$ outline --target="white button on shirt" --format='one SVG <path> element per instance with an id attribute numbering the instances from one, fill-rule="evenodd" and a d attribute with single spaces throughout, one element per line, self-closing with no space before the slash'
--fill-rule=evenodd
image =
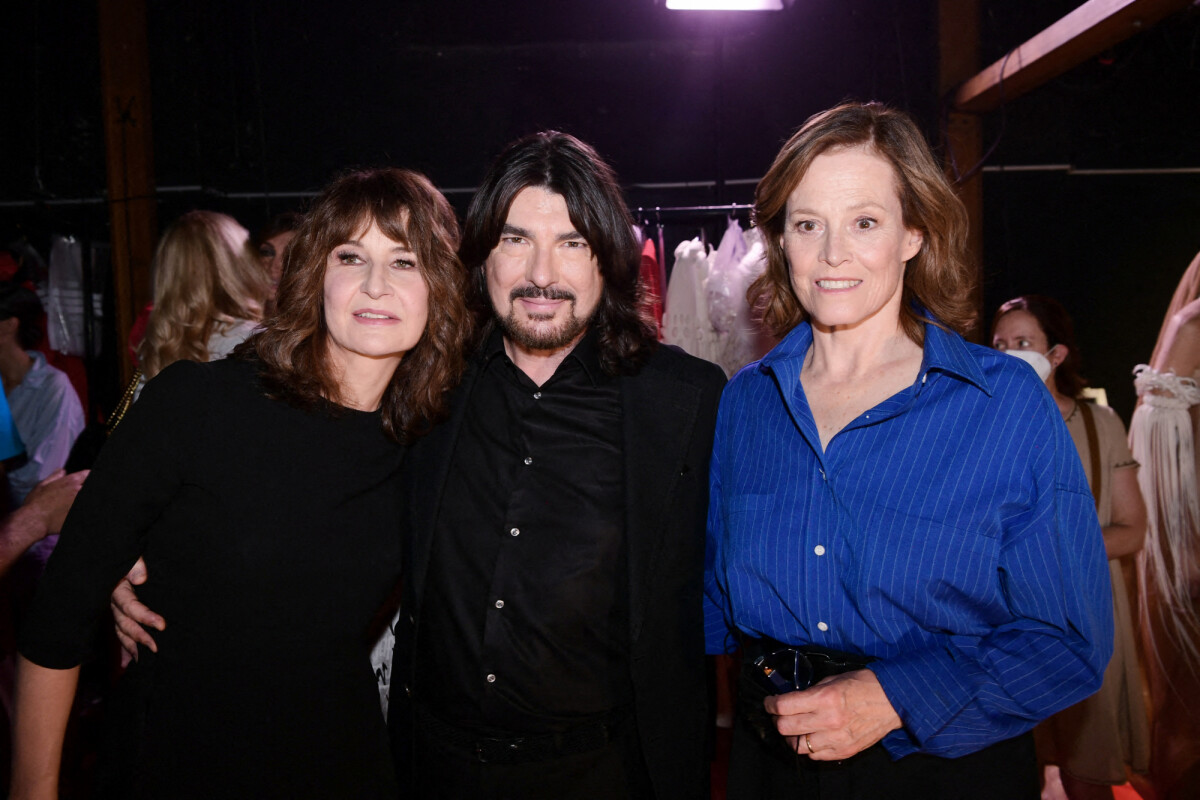
<path id="1" fill-rule="evenodd" d="M 815 555 L 819 556 L 823 556 L 825 554 L 826 550 L 824 546 L 819 544 L 814 547 L 814 551 Z"/>

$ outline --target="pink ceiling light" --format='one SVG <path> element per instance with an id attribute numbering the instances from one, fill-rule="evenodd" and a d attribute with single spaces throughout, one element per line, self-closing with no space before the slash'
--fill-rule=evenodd
<path id="1" fill-rule="evenodd" d="M 666 0 L 666 8 L 676 10 L 716 10 L 739 11 L 751 11 L 782 10 L 784 6 L 784 0 Z"/>

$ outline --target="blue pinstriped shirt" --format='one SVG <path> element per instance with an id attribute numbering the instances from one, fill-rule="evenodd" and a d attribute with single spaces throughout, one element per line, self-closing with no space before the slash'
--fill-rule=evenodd
<path id="1" fill-rule="evenodd" d="M 871 667 L 905 726 L 882 740 L 893 759 L 917 751 L 944 756 L 963 755 L 1028 730 L 1034 723 L 1098 690 L 1113 644 L 1110 579 L 1099 524 L 1076 450 L 1051 397 L 1029 367 L 1002 353 L 967 343 L 956 335 L 927 324 L 922 367 L 916 383 L 866 412 L 835 435 L 824 452 L 799 377 L 813 334 L 804 322 L 762 360 L 738 372 L 722 394 L 712 461 L 706 584 L 706 630 L 709 653 L 732 650 L 734 629 L 795 644 L 809 643 L 878 658 Z"/>

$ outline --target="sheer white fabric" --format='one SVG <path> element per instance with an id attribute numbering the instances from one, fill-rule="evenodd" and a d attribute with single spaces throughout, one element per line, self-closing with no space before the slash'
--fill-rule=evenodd
<path id="1" fill-rule="evenodd" d="M 1200 403 L 1200 388 L 1192 378 L 1177 376 L 1172 372 L 1160 373 L 1147 365 L 1140 365 L 1134 369 L 1136 389 L 1141 401 L 1133 416 L 1130 427 L 1130 444 L 1134 459 L 1141 463 L 1139 482 L 1148 509 L 1148 526 L 1145 544 L 1138 561 L 1143 617 L 1148 613 L 1147 592 L 1156 597 L 1164 630 L 1174 646 L 1190 654 L 1193 664 L 1200 662 L 1200 651 L 1196 645 L 1200 622 L 1191 599 L 1191 586 L 1200 553 L 1200 489 L 1197 482 L 1192 418 L 1189 408 Z"/>
<path id="2" fill-rule="evenodd" d="M 714 257 L 707 284 L 710 317 L 720 337 L 720 351 L 718 363 L 730 377 L 745 365 L 762 357 L 774 343 L 754 318 L 746 296 L 749 285 L 766 269 L 765 251 L 759 231 L 754 228 L 742 235 L 739 225 L 735 232 L 742 245 L 739 256 L 728 260 L 720 258 L 720 249 Z M 733 233 L 734 222 L 727 236 Z"/>
<path id="3" fill-rule="evenodd" d="M 677 346 L 692 355 L 714 362 L 718 360 L 720 351 L 717 332 L 712 324 L 708 310 L 705 285 L 708 277 L 709 263 L 705 245 L 698 238 L 683 242 L 675 249 L 675 260 L 668 286 L 663 327 L 663 342 Z"/>

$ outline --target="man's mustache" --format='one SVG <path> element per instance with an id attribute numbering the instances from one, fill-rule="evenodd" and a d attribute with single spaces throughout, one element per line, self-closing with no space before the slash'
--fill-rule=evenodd
<path id="1" fill-rule="evenodd" d="M 510 293 L 510 301 L 522 298 L 540 298 L 550 300 L 566 300 L 574 302 L 576 298 L 573 293 L 565 289 L 554 287 L 540 287 L 531 285 L 515 288 Z"/>

